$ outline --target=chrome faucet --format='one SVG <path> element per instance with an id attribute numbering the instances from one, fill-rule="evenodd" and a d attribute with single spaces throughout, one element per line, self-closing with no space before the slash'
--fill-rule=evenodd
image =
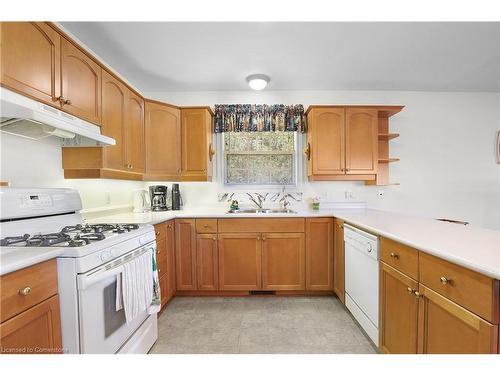
<path id="1" fill-rule="evenodd" d="M 250 200 L 260 209 L 264 208 L 262 207 L 263 203 L 265 202 L 268 195 L 268 193 L 267 193 L 264 195 L 257 193 L 255 193 L 256 198 L 253 197 L 252 194 L 248 193 L 246 193 Z"/>
<path id="2" fill-rule="evenodd" d="M 287 186 L 283 185 L 281 194 L 281 198 L 279 201 L 282 205 L 284 210 L 288 209 L 288 207 L 290 204 L 289 197 L 297 202 L 299 202 L 299 200 L 289 193 L 285 193 L 286 187 Z"/>

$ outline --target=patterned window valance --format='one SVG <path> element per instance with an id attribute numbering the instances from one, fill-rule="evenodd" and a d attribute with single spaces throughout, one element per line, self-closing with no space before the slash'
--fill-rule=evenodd
<path id="1" fill-rule="evenodd" d="M 275 105 L 253 105 L 249 104 L 223 105 L 215 105 L 215 132 L 217 133 L 233 131 L 238 132 L 277 131 L 292 131 L 305 132 L 306 124 L 303 105 L 285 105 L 281 104 Z"/>

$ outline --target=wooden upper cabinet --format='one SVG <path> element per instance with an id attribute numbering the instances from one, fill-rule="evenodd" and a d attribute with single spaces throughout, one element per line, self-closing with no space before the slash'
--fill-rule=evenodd
<path id="1" fill-rule="evenodd" d="M 345 164 L 345 144 L 344 140 L 345 136 L 345 129 L 344 125 L 345 113 L 345 108 L 312 108 L 308 114 L 308 123 L 309 141 L 307 146 L 309 149 L 308 153 L 311 160 L 311 175 L 329 175 L 344 174 Z"/>
<path id="2" fill-rule="evenodd" d="M 196 249 L 197 257 L 197 276 L 198 290 L 218 290 L 218 265 L 217 242 L 217 234 L 197 234 L 197 245 Z"/>
<path id="3" fill-rule="evenodd" d="M 197 276 L 196 253 L 196 242 L 195 219 L 175 219 L 176 251 L 176 280 L 177 290 L 197 290 L 197 285 L 196 276 Z"/>
<path id="4" fill-rule="evenodd" d="M 369 108 L 346 108 L 345 137 L 345 168 L 347 174 L 374 174 L 377 172 L 378 158 L 378 110 Z"/>
<path id="5" fill-rule="evenodd" d="M 333 219 L 329 218 L 306 218 L 306 278 L 306 290 L 315 290 L 328 291 L 333 290 L 334 280 L 334 263 L 333 254 L 334 238 Z"/>
<path id="6" fill-rule="evenodd" d="M 201 107 L 199 108 L 181 108 L 181 176 L 183 181 L 204 181 L 211 180 L 212 174 L 212 159 L 214 155 L 214 149 L 212 143 L 212 116 L 211 111 L 207 108 Z"/>
<path id="7" fill-rule="evenodd" d="M 145 160 L 144 111 L 144 101 L 141 97 L 129 90 L 127 90 L 126 113 L 127 115 L 125 119 L 125 167 L 132 172 L 143 174 L 145 170 Z"/>
<path id="8" fill-rule="evenodd" d="M 101 68 L 96 62 L 70 42 L 63 37 L 61 40 L 61 100 L 62 109 L 80 118 L 97 124 L 101 124 Z"/>
<path id="9" fill-rule="evenodd" d="M 382 262 L 380 262 L 380 311 L 379 334 L 379 346 L 382 351 L 389 354 L 417 354 L 418 310 L 419 301 L 414 292 L 418 290 L 418 282 L 414 280 Z"/>
<path id="10" fill-rule="evenodd" d="M 178 108 L 156 102 L 146 101 L 145 106 L 145 129 L 146 175 L 147 179 L 166 180 L 174 181 L 180 179 L 181 167 L 181 150 L 179 141 L 181 136 L 180 121 L 180 111 Z"/>
<path id="11" fill-rule="evenodd" d="M 262 233 L 262 289 L 267 290 L 305 290 L 305 238 L 304 233 Z"/>
<path id="12" fill-rule="evenodd" d="M 344 232 L 343 221 L 339 219 L 334 219 L 334 285 L 333 289 L 336 294 L 341 302 L 345 304 L 345 259 L 344 236 Z"/>
<path id="13" fill-rule="evenodd" d="M 430 289 L 420 284 L 419 290 L 420 294 L 419 305 L 418 343 L 419 347 L 418 352 L 428 354 L 485 354 L 498 352 L 498 325 L 493 325 L 476 315 Z"/>
<path id="14" fill-rule="evenodd" d="M 104 166 L 113 169 L 125 169 L 125 142 L 126 132 L 125 123 L 127 116 L 127 89 L 124 84 L 104 70 L 102 73 L 102 121 L 101 132 L 107 136 L 115 139 L 116 145 L 112 146 L 108 146 L 104 148 L 105 159 Z"/>
<path id="15" fill-rule="evenodd" d="M 61 107 L 57 99 L 60 95 L 61 76 L 60 35 L 54 29 L 44 22 L 1 22 L 0 27 L 0 62 L 1 76 L 0 80 L 2 85 L 17 92 L 53 106 Z"/>
<path id="16" fill-rule="evenodd" d="M 219 272 L 219 290 L 225 290 L 248 291 L 255 290 L 260 290 L 262 286 L 261 271 L 261 235 L 257 233 L 219 233 L 218 238 Z"/>

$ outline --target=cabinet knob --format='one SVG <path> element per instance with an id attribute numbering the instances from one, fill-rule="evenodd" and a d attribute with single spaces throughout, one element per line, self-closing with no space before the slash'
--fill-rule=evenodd
<path id="1" fill-rule="evenodd" d="M 23 296 L 26 296 L 30 294 L 32 290 L 31 287 L 28 286 L 20 289 L 19 290 L 19 294 Z"/>
<path id="2" fill-rule="evenodd" d="M 448 278 L 444 276 L 443 276 L 441 277 L 440 278 L 440 282 L 444 285 L 451 284 L 452 280 L 451 278 Z"/>
<path id="3" fill-rule="evenodd" d="M 209 160 L 211 161 L 213 160 L 213 156 L 215 156 L 216 152 L 212 144 L 210 144 L 209 147 Z"/>
<path id="4" fill-rule="evenodd" d="M 407 291 L 409 295 L 410 293 L 410 295 L 414 293 L 415 292 L 411 287 L 407 287 Z"/>
<path id="5" fill-rule="evenodd" d="M 266 241 L 267 238 L 264 236 L 262 236 L 262 240 L 265 241 Z"/>
<path id="6" fill-rule="evenodd" d="M 399 254 L 397 253 L 391 252 L 390 255 L 390 257 L 395 259 L 399 259 Z"/>
<path id="7" fill-rule="evenodd" d="M 161 271 L 161 270 L 162 269 L 158 268 L 158 273 L 162 272 Z"/>
<path id="8" fill-rule="evenodd" d="M 159 236 L 160 234 L 160 232 L 156 232 L 156 236 Z"/>
<path id="9" fill-rule="evenodd" d="M 423 296 L 418 292 L 418 291 L 414 291 L 414 294 L 416 298 L 419 298 Z"/>
<path id="10" fill-rule="evenodd" d="M 217 237 L 214 236 L 213 239 L 215 242 L 217 239 Z"/>
<path id="11" fill-rule="evenodd" d="M 63 104 L 67 105 L 71 105 L 72 101 L 71 103 L 71 100 L 67 99 L 65 99 L 63 103 Z"/>

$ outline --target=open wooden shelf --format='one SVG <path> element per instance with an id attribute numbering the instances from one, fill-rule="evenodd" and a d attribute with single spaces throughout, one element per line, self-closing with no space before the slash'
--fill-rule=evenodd
<path id="1" fill-rule="evenodd" d="M 401 160 L 398 158 L 379 158 L 378 161 L 378 163 L 386 163 L 397 162 Z"/>
<path id="2" fill-rule="evenodd" d="M 390 140 L 399 137 L 399 133 L 379 133 L 378 135 L 378 139 L 381 140 Z"/>

